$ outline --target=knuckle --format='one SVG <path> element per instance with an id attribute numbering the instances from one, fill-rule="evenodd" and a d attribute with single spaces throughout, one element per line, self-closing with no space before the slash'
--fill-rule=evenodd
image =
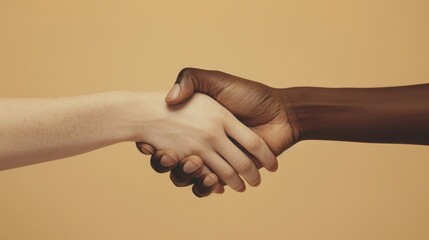
<path id="1" fill-rule="evenodd" d="M 214 142 L 212 141 L 216 140 L 216 135 L 214 131 L 205 131 L 202 135 L 203 140 L 207 142 Z"/>
<path id="2" fill-rule="evenodd" d="M 219 175 L 222 179 L 227 180 L 232 179 L 236 174 L 235 170 L 231 168 L 226 168 L 228 169 L 223 170 Z"/>
<path id="3" fill-rule="evenodd" d="M 248 172 L 253 169 L 253 163 L 247 160 L 243 161 L 241 161 L 238 165 L 236 169 L 239 172 Z"/>
<path id="4" fill-rule="evenodd" d="M 257 151 L 260 147 L 262 143 L 262 140 L 261 139 L 257 137 L 253 137 L 248 140 L 247 145 L 249 149 L 247 150 L 253 151 Z"/>
<path id="5" fill-rule="evenodd" d="M 183 165 L 184 164 L 189 161 L 193 162 L 193 163 L 199 167 L 202 167 L 203 166 L 203 162 L 201 158 L 200 157 L 195 155 L 190 155 L 192 156 L 187 157 L 182 160 Z"/>
<path id="6" fill-rule="evenodd" d="M 219 108 L 219 110 L 212 115 L 213 119 L 219 122 L 224 123 L 228 122 L 229 121 L 236 121 L 236 119 L 234 115 L 232 115 L 232 113 L 227 110 L 223 109 L 224 108 Z"/>
<path id="7" fill-rule="evenodd" d="M 194 70 L 195 70 L 194 68 L 186 67 L 187 68 L 183 68 L 179 73 L 177 79 L 179 81 L 184 78 L 186 78 L 193 75 Z"/>
<path id="8" fill-rule="evenodd" d="M 224 72 L 219 70 L 208 70 L 210 71 L 206 71 L 208 72 L 212 75 L 219 76 L 223 76 L 228 75 Z M 224 78 L 219 78 L 222 80 L 224 80 Z"/>
<path id="9" fill-rule="evenodd" d="M 185 161 L 189 161 L 191 160 L 196 162 L 200 162 L 203 160 L 197 155 L 190 155 L 184 158 Z"/>

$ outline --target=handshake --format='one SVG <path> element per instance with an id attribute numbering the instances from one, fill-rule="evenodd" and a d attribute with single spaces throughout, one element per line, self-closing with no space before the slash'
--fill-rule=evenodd
<path id="1" fill-rule="evenodd" d="M 276 157 L 299 141 L 308 139 L 384 143 L 429 144 L 429 84 L 397 87 L 375 88 L 327 88 L 301 87 L 282 89 L 274 89 L 263 84 L 234 76 L 222 72 L 187 68 L 180 72 L 174 85 L 166 97 L 166 102 L 170 107 L 173 118 L 158 121 L 153 125 L 163 125 L 162 130 L 153 130 L 152 137 L 136 144 L 141 153 L 152 155 L 151 164 L 154 170 L 161 173 L 171 171 L 170 178 L 176 186 L 193 185 L 193 191 L 196 196 L 203 197 L 213 193 L 224 193 L 224 185 L 228 185 L 233 189 L 240 192 L 245 190 L 245 184 L 241 177 L 251 186 L 257 186 L 261 180 L 258 168 L 263 167 L 270 171 L 275 171 L 278 166 Z M 158 142 L 148 140 L 160 137 Z"/>
<path id="2" fill-rule="evenodd" d="M 278 168 L 277 156 L 298 141 L 300 129 L 293 112 L 288 107 L 289 101 L 286 95 L 279 89 L 274 89 L 262 84 L 217 71 L 210 71 L 187 68 L 180 72 L 176 82 L 166 97 L 168 105 L 168 117 L 155 120 L 145 127 L 151 129 L 150 133 L 142 136 L 143 142 L 138 142 L 137 147 L 142 153 L 152 155 L 151 164 L 154 170 L 160 173 L 171 171 L 171 179 L 176 186 L 185 186 L 193 184 L 193 191 L 196 196 L 201 197 L 206 196 L 213 192 L 218 193 L 224 192 L 224 185 L 228 185 L 236 191 L 243 192 L 246 188 L 243 178 L 250 186 L 256 186 L 260 184 L 261 178 L 258 168 L 263 167 L 270 171 L 274 171 Z"/>
<path id="3" fill-rule="evenodd" d="M 0 112 L 5 114 L 0 118 L 0 170 L 9 169 L 80 154 L 113 144 L 126 141 L 137 142 L 137 147 L 142 153 L 151 155 L 151 166 L 159 173 L 171 171 L 172 182 L 178 186 L 193 185 L 193 193 L 200 198 L 213 193 L 223 193 L 225 184 L 242 193 L 246 187 L 244 180 L 251 186 L 257 186 L 262 181 L 258 169 L 262 167 L 274 172 L 278 166 L 276 157 L 301 140 L 327 140 L 382 143 L 429 144 L 429 84 L 378 88 L 338 88 L 300 87 L 277 89 L 255 82 L 221 72 L 187 68 L 179 73 L 176 82 L 164 101 L 165 93 L 110 92 L 76 97 L 23 99 L 9 98 L 0 98 Z"/>

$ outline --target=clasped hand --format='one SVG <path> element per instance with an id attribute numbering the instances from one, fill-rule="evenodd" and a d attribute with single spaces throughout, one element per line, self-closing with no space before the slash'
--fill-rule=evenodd
<path id="1" fill-rule="evenodd" d="M 276 90 L 262 84 L 240 78 L 221 72 L 186 68 L 180 72 L 176 82 L 165 99 L 170 106 L 162 117 L 155 119 L 144 127 L 149 129 L 137 144 L 137 148 L 143 153 L 152 155 L 151 164 L 154 170 L 161 173 L 171 171 L 170 177 L 176 186 L 184 186 L 193 185 L 193 191 L 196 196 L 201 197 L 206 196 L 213 192 L 218 193 L 224 192 L 224 185 L 228 185 L 236 191 L 242 192 L 246 189 L 242 176 L 250 186 L 258 186 L 261 180 L 258 168 L 263 167 L 270 171 L 276 171 L 278 162 L 275 156 L 278 155 L 296 142 L 297 136 L 288 120 L 282 97 L 276 94 Z M 198 94 L 192 94 L 198 91 L 208 95 Z"/>

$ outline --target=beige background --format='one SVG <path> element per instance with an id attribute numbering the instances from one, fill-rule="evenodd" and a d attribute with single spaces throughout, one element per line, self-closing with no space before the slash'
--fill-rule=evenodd
<path id="1" fill-rule="evenodd" d="M 346 86 L 367 87 L 423 83 L 429 80 L 429 1 L 376 1 L 372 0 L 336 1 L 129 1 L 41 1 L 0 0 L 0 96 L 63 96 L 115 90 L 165 90 L 171 86 L 178 71 L 186 66 L 223 70 L 277 87 L 300 86 L 304 85 L 334 87 Z M 189 190 L 173 187 L 167 175 L 156 174 L 149 166 L 148 157 L 140 155 L 131 143 L 120 144 L 68 159 L 0 172 L 0 239 L 297 239 L 429 239 L 429 148 L 422 146 L 368 144 L 310 141 L 300 143 L 279 157 L 280 170 L 272 175 L 263 170 L 263 184 L 240 194 L 228 190 L 224 195 L 201 199 L 195 198 Z"/>

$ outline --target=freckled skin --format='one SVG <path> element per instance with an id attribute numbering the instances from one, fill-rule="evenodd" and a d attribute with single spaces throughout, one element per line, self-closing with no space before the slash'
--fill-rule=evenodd
<path id="1" fill-rule="evenodd" d="M 180 158 L 185 158 L 191 155 L 199 155 L 204 156 L 205 162 L 226 183 L 237 191 L 245 191 L 245 185 L 241 176 L 251 185 L 259 184 L 260 180 L 260 175 L 252 160 L 241 149 L 234 145 L 231 139 L 235 139 L 245 150 L 253 154 L 257 159 L 261 159 L 263 166 L 270 170 L 271 166 L 276 165 L 276 159 L 262 139 L 244 125 L 222 106 L 212 99 L 204 95 L 196 95 L 184 104 L 173 107 L 168 107 L 163 100 L 165 93 L 149 93 L 115 92 L 76 97 L 32 99 L 0 99 L 0 112 L 8 113 L 0 121 L 0 131 L 4 134 L 0 139 L 0 170 L 23 166 L 76 155 L 116 143 L 127 141 L 144 141 L 150 143 L 159 148 L 169 149 L 179 153 Z M 211 175 L 213 181 L 219 179 Z"/>
<path id="2" fill-rule="evenodd" d="M 125 139 L 121 134 L 122 129 L 113 122 L 118 119 L 117 114 L 122 111 L 118 103 L 124 102 L 120 98 L 121 93 L 108 93 L 85 96 L 60 98 L 11 99 L 0 99 L 0 109 L 5 115 L 0 120 L 1 139 L 0 144 L 4 146 L 0 149 L 0 169 L 6 169 L 67 157 L 85 152 L 123 140 Z"/>

